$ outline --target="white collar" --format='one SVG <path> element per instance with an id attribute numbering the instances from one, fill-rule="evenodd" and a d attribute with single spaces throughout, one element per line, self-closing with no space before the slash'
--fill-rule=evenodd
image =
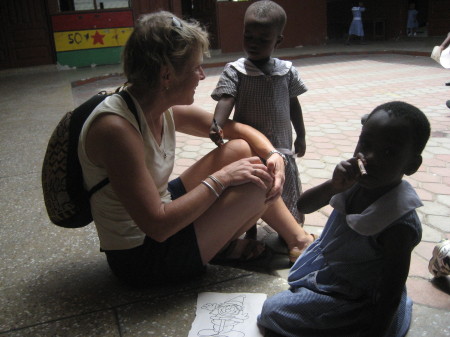
<path id="1" fill-rule="evenodd" d="M 348 224 L 353 230 L 362 235 L 368 236 L 378 234 L 399 218 L 414 209 L 423 206 L 422 202 L 413 188 L 408 182 L 403 180 L 400 184 L 382 196 L 378 199 L 360 214 L 347 214 L 346 219 Z M 333 196 L 330 201 L 330 205 L 340 212 L 346 214 L 346 202 L 350 194 L 358 187 L 355 184 L 351 189 Z"/>
<path id="2" fill-rule="evenodd" d="M 245 58 L 241 58 L 236 61 L 229 63 L 230 67 L 231 66 L 241 73 L 250 76 L 256 76 L 267 75 L 264 73 L 249 60 Z M 270 69 L 270 76 L 275 75 L 282 76 L 287 74 L 292 66 L 292 62 L 288 61 L 280 60 L 277 58 L 271 58 L 270 61 L 273 61 L 272 66 Z"/>

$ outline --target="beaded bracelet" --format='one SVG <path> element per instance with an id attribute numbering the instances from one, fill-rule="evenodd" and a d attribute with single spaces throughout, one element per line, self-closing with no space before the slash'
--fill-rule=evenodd
<path id="1" fill-rule="evenodd" d="M 217 198 L 219 198 L 219 194 L 217 192 L 209 183 L 204 180 L 201 183 L 205 185 L 207 187 L 215 194 Z"/>
<path id="2" fill-rule="evenodd" d="M 208 178 L 209 178 L 221 187 L 221 192 L 223 192 L 225 188 L 221 181 L 212 175 L 209 175 Z"/>

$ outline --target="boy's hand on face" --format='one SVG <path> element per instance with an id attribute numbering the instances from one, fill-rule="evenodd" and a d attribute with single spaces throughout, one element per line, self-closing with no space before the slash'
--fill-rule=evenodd
<path id="1" fill-rule="evenodd" d="M 295 152 L 297 155 L 297 157 L 302 157 L 305 155 L 306 149 L 306 143 L 305 138 L 303 138 L 297 137 L 294 143 L 294 148 Z"/>

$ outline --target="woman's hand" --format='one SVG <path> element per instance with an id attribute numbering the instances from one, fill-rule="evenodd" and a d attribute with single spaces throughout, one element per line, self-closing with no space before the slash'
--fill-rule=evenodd
<path id="1" fill-rule="evenodd" d="M 241 185 L 250 182 L 255 184 L 263 189 L 269 190 L 274 185 L 274 177 L 270 174 L 268 169 L 262 162 L 259 157 L 251 157 L 238 160 L 224 167 L 213 175 L 223 183 L 225 187 Z"/>
<path id="2" fill-rule="evenodd" d="M 274 182 L 271 188 L 267 194 L 267 202 L 274 200 L 280 196 L 281 196 L 285 180 L 285 167 L 283 157 L 275 153 L 269 157 L 266 162 L 268 172 L 272 175 Z"/>

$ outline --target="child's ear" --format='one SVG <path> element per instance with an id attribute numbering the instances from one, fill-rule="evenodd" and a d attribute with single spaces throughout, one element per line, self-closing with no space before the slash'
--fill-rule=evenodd
<path id="1" fill-rule="evenodd" d="M 410 162 L 407 168 L 406 169 L 405 174 L 409 176 L 415 173 L 419 168 L 422 163 L 422 156 L 420 155 L 416 155 Z"/>
<path id="2" fill-rule="evenodd" d="M 276 47 L 284 40 L 284 36 L 283 35 L 279 35 L 277 38 L 277 41 L 275 47 Z"/>

